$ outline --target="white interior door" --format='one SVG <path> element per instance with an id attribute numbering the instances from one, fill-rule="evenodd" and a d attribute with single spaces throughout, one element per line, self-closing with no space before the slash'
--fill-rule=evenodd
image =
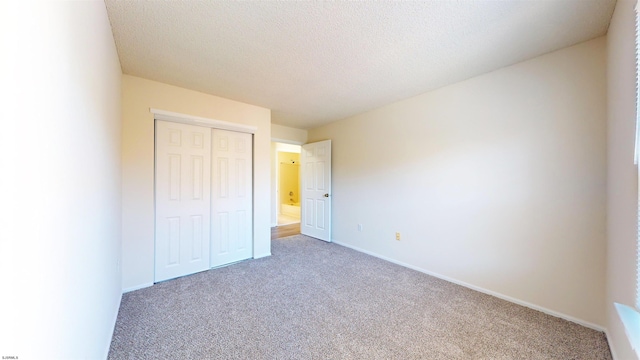
<path id="1" fill-rule="evenodd" d="M 161 121 L 156 121 L 155 197 L 156 205 L 155 230 L 156 234 L 155 259 L 155 282 L 166 280 L 208 269 L 210 262 L 210 207 L 211 173 L 210 169 L 211 149 L 211 128 Z"/>
<path id="2" fill-rule="evenodd" d="M 212 167 L 212 182 L 213 186 L 211 203 L 212 231 L 211 266 L 215 267 L 250 258 L 252 254 L 253 224 L 252 203 L 252 134 L 213 129 Z"/>
<path id="3" fill-rule="evenodd" d="M 301 229 L 302 234 L 330 242 L 331 240 L 331 140 L 327 140 L 319 142 L 303 145 L 301 154 L 302 176 Z"/>

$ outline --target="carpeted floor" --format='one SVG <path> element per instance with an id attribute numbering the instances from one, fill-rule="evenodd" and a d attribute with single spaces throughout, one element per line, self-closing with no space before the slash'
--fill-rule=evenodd
<path id="1" fill-rule="evenodd" d="M 110 359 L 478 359 L 612 359 L 603 333 L 511 303 L 336 245 L 297 235 L 272 242 L 272 256 L 240 263 L 157 284 L 152 287 L 124 294 L 109 354 Z"/>

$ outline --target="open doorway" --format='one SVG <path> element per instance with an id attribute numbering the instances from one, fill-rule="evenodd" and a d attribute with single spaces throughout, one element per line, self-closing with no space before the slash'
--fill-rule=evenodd
<path id="1" fill-rule="evenodd" d="M 301 146 L 281 143 L 276 143 L 276 200 L 277 226 L 296 224 L 300 224 L 300 215 L 301 211 L 300 204 L 300 160 Z"/>

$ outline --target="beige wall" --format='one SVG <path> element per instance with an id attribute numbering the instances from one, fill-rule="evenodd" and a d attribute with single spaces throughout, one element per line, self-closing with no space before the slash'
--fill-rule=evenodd
<path id="1" fill-rule="evenodd" d="M 123 197 L 122 231 L 123 285 L 125 291 L 147 286 L 153 283 L 154 277 L 154 126 L 153 114 L 148 111 L 152 108 L 258 127 L 254 137 L 254 257 L 270 256 L 270 110 L 263 108 L 140 78 L 125 75 L 122 79 L 123 100 L 122 123 L 122 152 L 123 174 L 122 181 Z"/>
<path id="2" fill-rule="evenodd" d="M 637 169 L 633 161 L 635 133 L 636 100 L 635 79 L 635 22 L 634 1 L 618 0 L 607 37 L 608 51 L 608 119 L 607 196 L 608 202 L 607 215 L 608 261 L 607 284 L 607 326 L 610 345 L 617 359 L 632 359 L 636 358 L 626 338 L 623 327 L 613 306 L 613 301 L 632 306 L 635 302 L 635 278 L 637 226 Z"/>
<path id="3" fill-rule="evenodd" d="M 271 126 L 271 131 L 272 141 L 276 142 L 296 144 L 300 145 L 307 143 L 308 131 L 300 129 L 273 124 Z"/>
<path id="4" fill-rule="evenodd" d="M 512 300 L 599 328 L 605 327 L 605 159 L 606 109 L 605 38 L 599 38 L 356 116 L 309 131 L 309 142 L 333 139 L 333 240 Z M 402 241 L 395 241 L 395 232 L 401 232 Z M 363 232 L 357 232 L 357 224 L 363 224 Z"/>
<path id="5" fill-rule="evenodd" d="M 106 359 L 121 297 L 120 255 L 121 187 L 120 139 L 121 71 L 104 2 L 28 2 L 0 1 L 0 47 L 3 53 L 0 63 L 0 93 L 4 94 L 1 112 L 0 161 L 3 176 L 0 182 L 0 281 L 2 293 L 0 312 L 0 351 L 3 356 L 16 356 L 22 359 Z"/>

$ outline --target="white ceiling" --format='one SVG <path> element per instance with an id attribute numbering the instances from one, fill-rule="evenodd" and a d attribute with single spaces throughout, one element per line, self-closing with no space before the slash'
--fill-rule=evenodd
<path id="1" fill-rule="evenodd" d="M 308 129 L 381 106 L 606 34 L 616 0 L 508 0 L 498 1 L 476 0 L 406 2 L 402 1 L 369 2 L 209 1 L 127 1 L 105 0 L 124 73 L 199 91 L 272 109 L 272 123 Z"/>

